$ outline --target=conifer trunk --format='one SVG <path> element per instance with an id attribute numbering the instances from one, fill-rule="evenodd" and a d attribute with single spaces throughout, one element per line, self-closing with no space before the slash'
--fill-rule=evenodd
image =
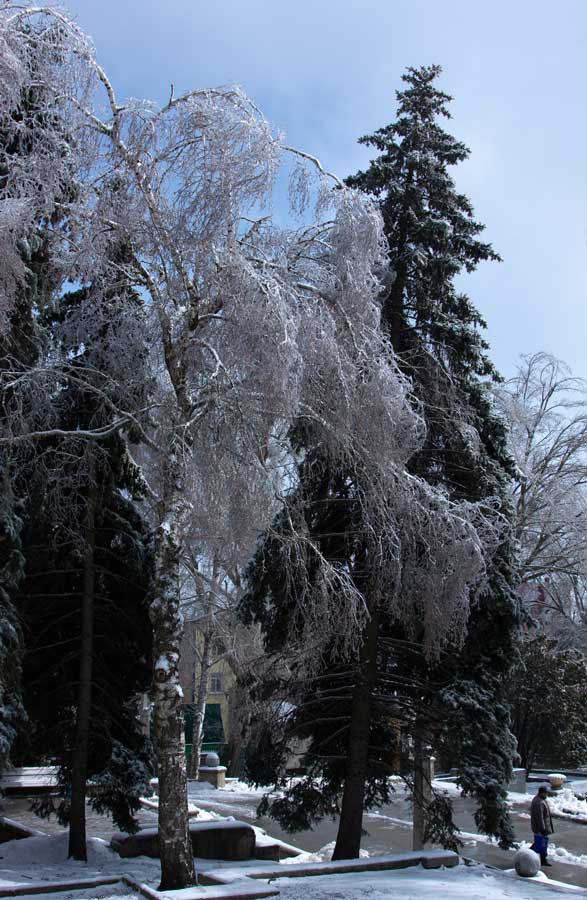
<path id="1" fill-rule="evenodd" d="M 95 539 L 97 492 L 93 482 L 89 492 L 85 526 L 85 548 L 83 562 L 83 581 L 81 617 L 80 668 L 76 722 L 71 767 L 71 792 L 68 857 L 76 860 L 87 861 L 86 825 L 86 788 L 92 694 L 93 646 L 95 575 Z M 94 481 L 94 466 L 92 461 L 90 465 L 90 478 Z"/>
<path id="2" fill-rule="evenodd" d="M 424 849 L 424 843 L 425 822 L 424 799 L 423 744 L 420 736 L 416 735 L 414 739 L 414 777 L 413 800 L 413 835 L 412 848 L 414 851 Z"/>
<path id="3" fill-rule="evenodd" d="M 408 264 L 405 258 L 408 236 L 409 204 L 406 197 L 399 220 L 398 236 L 394 262 L 395 272 L 395 278 L 388 295 L 384 301 L 382 314 L 387 333 L 395 353 L 401 357 L 405 342 L 405 330 L 407 326 L 404 304 L 404 295 L 408 274 Z M 413 166 L 409 166 L 406 177 L 406 191 L 411 187 L 414 176 Z"/>
<path id="4" fill-rule="evenodd" d="M 360 654 L 357 681 L 352 695 L 351 712 L 345 782 L 338 833 L 332 860 L 359 858 L 362 833 L 363 812 L 366 780 L 368 775 L 372 697 L 377 675 L 377 646 L 380 614 L 378 607 L 371 615 L 366 627 Z"/>
<path id="5" fill-rule="evenodd" d="M 416 723 L 414 731 L 414 776 L 413 799 L 413 850 L 420 850 L 426 848 L 426 837 L 430 822 L 430 804 L 432 800 L 432 782 L 434 778 L 434 758 L 430 756 L 430 748 L 425 742 L 420 724 Z"/>
<path id="6" fill-rule="evenodd" d="M 157 531 L 155 543 L 156 576 L 150 614 L 153 627 L 154 671 L 154 736 L 158 762 L 159 798 L 159 812 L 158 816 L 161 869 L 160 890 L 175 890 L 197 884 L 189 831 L 183 705 L 183 695 L 180 685 L 178 665 L 183 624 L 179 606 L 179 570 L 180 548 L 174 531 L 181 509 L 181 500 L 177 495 L 168 508 L 168 515 Z"/>

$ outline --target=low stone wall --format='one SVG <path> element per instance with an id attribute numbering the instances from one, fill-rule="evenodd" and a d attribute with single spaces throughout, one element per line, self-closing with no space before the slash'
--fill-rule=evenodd
<path id="1" fill-rule="evenodd" d="M 211 821 L 198 823 L 190 823 L 190 833 L 193 855 L 201 858 L 240 861 L 255 857 L 255 831 L 248 824 L 236 821 L 224 822 Z M 128 858 L 142 856 L 159 858 L 159 834 L 157 828 L 142 830 L 133 835 L 118 833 L 111 838 L 110 845 L 121 857 Z"/>
<path id="2" fill-rule="evenodd" d="M 0 844 L 17 839 L 21 839 L 38 836 L 42 834 L 42 832 L 29 828 L 9 818 L 0 817 Z"/>

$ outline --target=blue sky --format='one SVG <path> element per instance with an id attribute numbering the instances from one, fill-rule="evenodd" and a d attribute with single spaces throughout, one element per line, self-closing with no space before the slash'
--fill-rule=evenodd
<path id="1" fill-rule="evenodd" d="M 518 355 L 544 349 L 569 362 L 576 374 L 587 378 L 587 179 L 587 118 L 586 113 L 587 3 L 582 0 L 508 0 L 253 0 L 72 0 L 66 5 L 97 44 L 99 58 L 108 71 L 120 96 L 167 98 L 171 81 L 179 90 L 239 82 L 274 124 L 287 132 L 288 142 L 319 156 L 327 168 L 344 177 L 366 164 L 369 151 L 356 145 L 356 138 L 393 120 L 396 92 L 405 66 L 438 63 L 445 68 L 440 86 L 455 97 L 449 129 L 472 148 L 471 160 L 453 171 L 458 187 L 472 198 L 479 220 L 487 225 L 486 237 L 504 258 L 501 264 L 486 264 L 463 285 L 487 320 L 493 359 L 505 375 L 512 374 Z"/>

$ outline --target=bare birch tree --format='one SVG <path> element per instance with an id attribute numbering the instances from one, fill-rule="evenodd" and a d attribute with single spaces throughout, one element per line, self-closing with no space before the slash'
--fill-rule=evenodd
<path id="1" fill-rule="evenodd" d="M 570 626 L 584 620 L 587 572 L 587 385 L 582 379 L 574 377 L 566 364 L 547 353 L 541 352 L 523 357 L 515 376 L 497 390 L 498 405 L 509 426 L 511 452 L 517 464 L 518 476 L 513 487 L 517 518 L 516 535 L 521 545 L 522 596 L 543 620 L 551 619 L 551 625 L 568 634 Z"/>

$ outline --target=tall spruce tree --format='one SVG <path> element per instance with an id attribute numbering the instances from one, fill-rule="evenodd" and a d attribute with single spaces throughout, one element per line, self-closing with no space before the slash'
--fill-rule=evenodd
<path id="1" fill-rule="evenodd" d="M 515 654 L 518 608 L 515 593 L 516 577 L 507 490 L 511 470 L 502 422 L 493 412 L 483 379 L 497 377 L 479 330 L 485 323 L 467 296 L 458 291 L 454 281 L 459 274 L 472 271 L 482 261 L 499 259 L 490 245 L 477 239 L 483 228 L 474 218 L 470 201 L 457 191 L 448 169 L 467 158 L 468 149 L 442 129 L 438 119 L 449 117 L 447 105 L 451 98 L 436 87 L 439 66 L 409 69 L 403 77 L 407 88 L 399 93 L 397 121 L 360 141 L 380 151 L 367 170 L 347 179 L 347 184 L 374 196 L 383 214 L 392 272 L 382 297 L 382 316 L 400 367 L 409 376 L 426 424 L 426 439 L 409 464 L 411 471 L 455 500 L 479 503 L 500 523 L 501 541 L 490 562 L 486 587 L 471 615 L 464 647 L 453 646 L 433 665 L 423 655 L 417 628 L 409 634 L 369 599 L 368 561 L 361 557 L 352 489 L 344 472 L 325 472 L 316 460 L 301 454 L 300 487 L 296 501 L 305 505 L 308 531 L 326 556 L 355 571 L 357 587 L 364 592 L 371 619 L 353 672 L 325 656 L 322 677 L 295 692 L 290 672 L 274 686 L 295 699 L 296 709 L 286 717 L 286 733 L 276 747 L 267 730 L 260 735 L 259 749 L 266 754 L 269 740 L 277 774 L 289 734 L 309 738 L 308 778 L 269 810 L 287 826 L 304 827 L 315 818 L 342 812 L 335 856 L 357 856 L 360 843 L 362 808 L 388 797 L 387 776 L 392 770 L 393 734 L 398 725 L 419 744 L 429 741 L 460 767 L 460 786 L 478 800 L 477 821 L 479 828 L 507 843 L 513 838 L 503 790 L 510 774 L 514 743 L 510 732 L 505 680 Z M 245 612 L 263 624 L 271 650 L 285 645 L 288 624 L 277 554 L 270 538 L 254 561 Z M 429 832 L 450 846 L 455 840 L 449 811 L 438 797 L 428 811 Z M 251 753 L 248 770 L 256 781 L 269 781 L 259 768 L 259 754 Z M 298 800 L 298 813 L 287 807 L 287 799 Z"/>
<path id="2" fill-rule="evenodd" d="M 28 510 L 27 484 L 31 462 L 30 454 L 4 448 L 0 454 L 0 772 L 10 764 L 11 749 L 19 729 L 25 725 L 26 717 L 21 697 L 22 632 L 15 603 L 15 596 L 24 573 L 24 558 L 22 550 L 22 526 Z M 25 269 L 25 279 L 15 298 L 15 303 L 0 339 L 0 370 L 18 370 L 34 363 L 39 352 L 39 336 L 32 316 L 40 285 L 47 273 L 43 271 L 46 263 L 42 235 L 34 234 L 21 244 L 21 252 Z M 10 390 L 3 392 L 0 402 L 0 417 L 4 417 L 13 400 Z"/>
<path id="3" fill-rule="evenodd" d="M 360 141 L 381 153 L 366 169 L 346 181 L 377 198 L 383 214 L 394 278 L 383 300 L 383 315 L 401 367 L 411 378 L 426 419 L 427 440 L 411 464 L 413 471 L 431 483 L 442 485 L 452 497 L 498 505 L 503 524 L 502 541 L 490 565 L 487 588 L 472 613 L 464 651 L 446 657 L 444 670 L 433 677 L 448 685 L 437 694 L 448 713 L 444 732 L 461 770 L 461 786 L 479 800 L 478 827 L 506 842 L 513 836 L 505 807 L 505 790 L 515 746 L 510 731 L 505 679 L 515 657 L 519 615 L 515 589 L 517 582 L 507 483 L 512 473 L 503 421 L 494 412 L 482 378 L 498 376 L 486 353 L 488 347 L 478 331 L 486 325 L 468 297 L 456 289 L 455 278 L 463 272 L 472 272 L 480 262 L 500 259 L 490 245 L 477 239 L 484 227 L 475 220 L 469 199 L 458 192 L 448 169 L 469 157 L 468 149 L 440 127 L 439 118 L 450 118 L 448 104 L 452 98 L 438 89 L 435 83 L 441 72 L 439 65 L 407 70 L 403 78 L 408 88 L 398 93 L 397 121 Z"/>
<path id="4" fill-rule="evenodd" d="M 126 350 L 134 377 L 147 385 L 142 369 L 148 356 L 142 340 L 125 342 L 142 324 L 142 305 L 139 296 L 129 288 L 123 276 L 97 279 L 92 285 L 58 298 L 38 315 L 46 333 L 48 350 L 65 358 L 63 378 L 51 398 L 55 423 L 69 437 L 45 441 L 37 450 L 37 469 L 27 485 L 34 509 L 23 530 L 23 553 L 27 564 L 17 603 L 25 631 L 24 698 L 31 720 L 28 747 L 20 749 L 24 760 L 48 757 L 59 761 L 61 783 L 69 795 L 59 808 L 59 817 L 70 825 L 69 855 L 81 860 L 87 857 L 85 818 L 87 779 L 97 776 L 102 787 L 90 800 L 99 809 L 110 809 L 120 827 L 130 830 L 137 826 L 133 816 L 148 785 L 149 753 L 138 727 L 133 700 L 149 686 L 151 630 L 147 602 L 152 562 L 147 528 L 133 502 L 141 499 L 141 484 L 121 436 L 115 433 L 99 441 L 76 440 L 76 431 L 109 426 L 115 394 L 124 389 L 115 374 L 121 351 Z M 109 253 L 113 261 L 124 262 L 124 252 L 118 246 Z M 41 814 L 53 807 L 39 804 Z"/>
<path id="5" fill-rule="evenodd" d="M 0 772 L 11 763 L 11 750 L 18 732 L 26 724 L 26 714 L 21 699 L 22 631 L 14 599 L 24 573 L 21 532 L 30 508 L 28 485 L 34 461 L 30 448 L 4 446 L 0 450 Z M 10 372 L 0 397 L 0 431 L 10 419 L 17 400 L 10 384 L 14 377 L 35 365 L 41 352 L 43 340 L 37 317 L 58 280 L 48 250 L 46 217 L 39 215 L 38 220 L 21 227 L 16 247 L 16 259 L 7 261 L 8 277 L 5 271 L 2 278 L 17 282 L 12 304 L 0 314 L 0 374 Z M 39 121 L 48 115 L 42 89 L 37 85 L 22 92 L 13 106 L 0 116 L 0 205 L 8 205 L 19 197 L 11 182 L 11 173 L 34 152 L 34 143 L 29 128 L 33 119 Z M 3 307 L 5 283 L 0 284 L 0 306 Z M 56 225 L 57 217 L 54 212 L 52 225 Z"/>
<path id="6" fill-rule="evenodd" d="M 35 809 L 42 816 L 53 813 L 70 828 L 69 855 L 79 859 L 87 858 L 85 810 L 88 780 L 97 785 L 87 799 L 94 810 L 111 813 L 118 827 L 126 831 L 137 830 L 135 815 L 152 773 L 151 747 L 142 735 L 136 707 L 137 696 L 149 688 L 151 675 L 151 633 L 147 601 L 151 572 L 150 535 L 133 501 L 140 497 L 140 487 L 120 439 L 114 435 L 96 453 L 91 469 L 92 482 L 70 502 L 68 523 L 54 509 L 52 489 L 44 479 L 32 488 L 32 498 L 36 503 L 36 515 L 28 519 L 22 534 L 22 548 L 27 567 L 16 599 L 25 640 L 23 667 L 23 698 L 30 722 L 17 741 L 15 753 L 18 764 L 58 764 L 63 798 L 56 807 L 51 797 L 42 797 Z M 82 462 L 71 452 L 71 474 L 77 479 Z"/>

